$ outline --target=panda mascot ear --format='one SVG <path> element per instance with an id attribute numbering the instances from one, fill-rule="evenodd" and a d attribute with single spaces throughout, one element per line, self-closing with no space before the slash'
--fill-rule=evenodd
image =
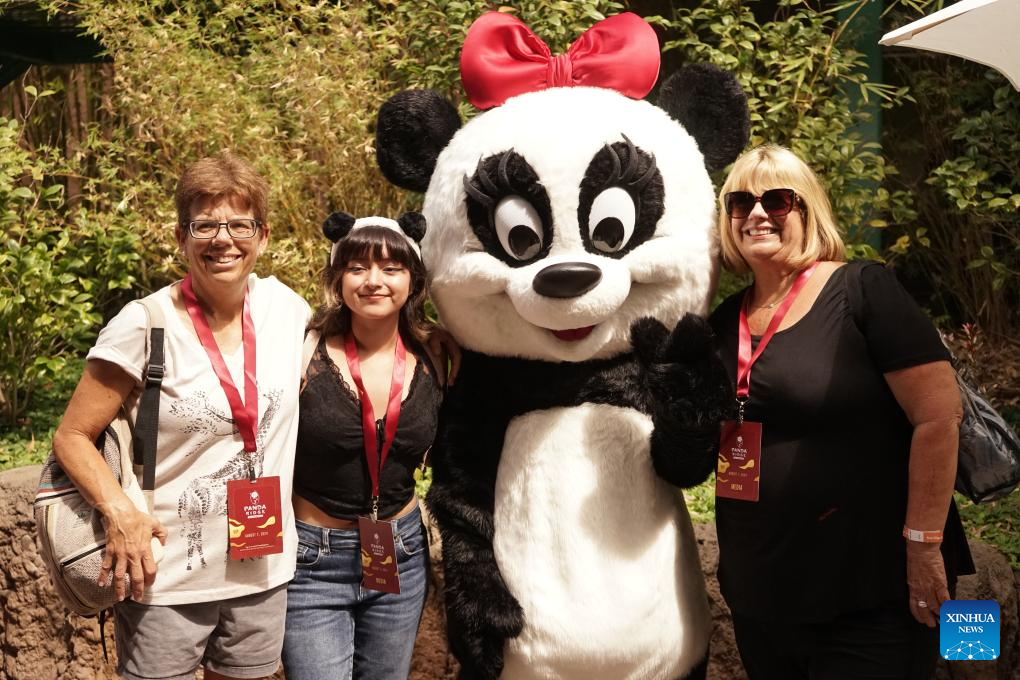
<path id="1" fill-rule="evenodd" d="M 426 232 L 426 219 L 420 212 L 407 212 L 400 216 L 397 222 L 404 233 L 414 241 L 420 244 Z"/>
<path id="2" fill-rule="evenodd" d="M 439 154 L 461 126 L 460 118 L 455 108 L 437 92 L 432 90 L 405 90 L 393 96 L 382 105 L 377 116 L 376 148 L 377 162 L 384 176 L 395 185 L 418 192 L 426 191 Z"/>
<path id="3" fill-rule="evenodd" d="M 351 230 L 355 222 L 354 216 L 344 212 L 334 212 L 325 220 L 322 226 L 323 233 L 331 242 L 335 243 L 346 236 Z"/>
<path id="4" fill-rule="evenodd" d="M 659 106 L 665 110 L 694 137 L 705 160 L 706 168 L 711 172 L 721 169 L 737 158 L 749 140 L 750 122 L 746 96 L 733 75 L 710 64 L 687 65 L 668 78 L 662 86 L 659 95 Z"/>

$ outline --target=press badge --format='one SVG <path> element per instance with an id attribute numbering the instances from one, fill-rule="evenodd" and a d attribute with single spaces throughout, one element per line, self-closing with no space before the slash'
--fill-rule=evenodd
<path id="1" fill-rule="evenodd" d="M 229 535 L 229 557 L 234 560 L 283 553 L 283 531 L 280 496 L 280 477 L 274 476 L 251 479 L 231 480 L 227 481 L 227 516 Z"/>
<path id="2" fill-rule="evenodd" d="M 394 535 L 395 523 L 385 520 L 374 520 L 370 517 L 360 516 L 358 520 L 361 548 L 361 558 L 363 574 L 362 586 L 369 589 L 399 595 L 400 589 Z"/>
<path id="3" fill-rule="evenodd" d="M 722 423 L 716 480 L 716 496 L 721 497 L 755 502 L 759 500 L 759 494 L 761 467 L 761 442 L 762 424 L 757 422 L 729 420 Z"/>

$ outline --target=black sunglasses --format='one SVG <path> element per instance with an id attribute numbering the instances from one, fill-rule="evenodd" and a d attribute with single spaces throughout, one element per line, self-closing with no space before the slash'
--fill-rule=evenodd
<path id="1" fill-rule="evenodd" d="M 795 190 L 784 188 L 766 190 L 760 197 L 748 191 L 736 191 L 725 194 L 724 199 L 725 210 L 728 216 L 735 219 L 743 219 L 747 218 L 757 202 L 761 202 L 763 208 L 770 217 L 776 218 L 789 214 L 798 202 L 798 197 Z"/>

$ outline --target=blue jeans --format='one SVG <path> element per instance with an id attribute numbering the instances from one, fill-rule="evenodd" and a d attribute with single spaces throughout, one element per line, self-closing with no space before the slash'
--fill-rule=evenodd
<path id="1" fill-rule="evenodd" d="M 298 545 L 296 574 L 288 589 L 288 602 L 283 654 L 284 667 L 288 680 L 407 680 L 417 630 L 426 598 L 428 567 L 428 552 L 419 509 L 397 520 L 395 539 L 401 594 L 387 594 L 361 587 L 362 572 L 358 529 L 327 529 L 297 521 Z"/>

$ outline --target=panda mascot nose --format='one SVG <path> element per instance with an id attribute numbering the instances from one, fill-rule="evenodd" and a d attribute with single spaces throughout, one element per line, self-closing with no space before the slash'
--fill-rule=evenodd
<path id="1" fill-rule="evenodd" d="M 583 262 L 564 262 L 551 265 L 542 269 L 533 279 L 533 289 L 541 295 L 554 298 L 568 298 L 577 297 L 593 289 L 601 281 L 602 273 L 598 266 Z"/>

